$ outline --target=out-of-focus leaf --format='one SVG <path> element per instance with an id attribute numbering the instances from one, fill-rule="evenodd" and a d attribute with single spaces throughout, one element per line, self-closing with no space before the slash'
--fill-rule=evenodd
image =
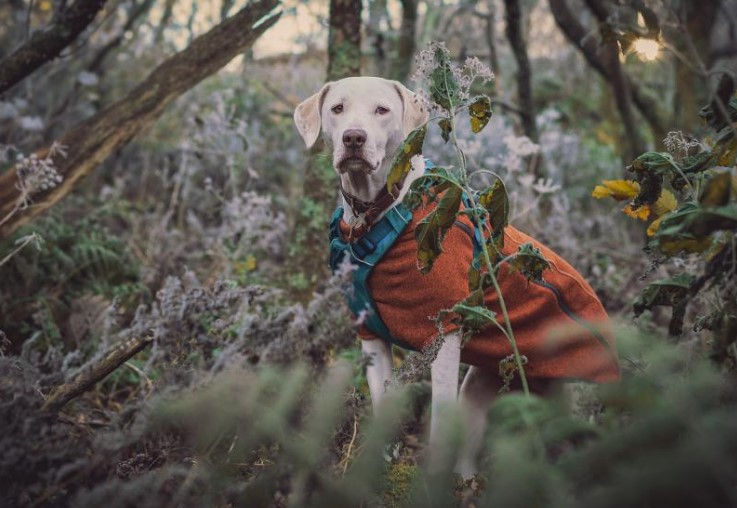
<path id="1" fill-rule="evenodd" d="M 732 187 L 732 182 L 733 178 L 731 172 L 725 171 L 712 176 L 707 182 L 699 200 L 702 205 L 707 206 L 722 206 L 727 204 L 730 198 Z"/>
<path id="2" fill-rule="evenodd" d="M 671 154 L 664 152 L 646 152 L 635 159 L 630 166 L 627 167 L 627 170 L 637 173 L 643 172 L 660 173 L 670 172 L 674 168 L 675 162 Z"/>
<path id="3" fill-rule="evenodd" d="M 451 120 L 447 118 L 441 118 L 438 124 L 441 130 L 441 135 L 445 142 L 448 142 L 450 138 L 450 134 L 452 130 Z"/>
<path id="4" fill-rule="evenodd" d="M 437 66 L 432 72 L 430 76 L 430 95 L 432 100 L 447 110 L 450 110 L 452 106 L 457 106 L 460 102 L 460 88 L 453 74 L 450 62 L 444 51 L 439 47 L 434 55 L 437 62 Z"/>
<path id="5" fill-rule="evenodd" d="M 664 253 L 668 255 L 675 255 L 682 251 L 690 253 L 699 253 L 704 251 L 711 245 L 712 241 L 710 237 L 701 235 L 701 236 L 694 235 L 689 226 L 694 217 L 703 209 L 696 203 L 689 202 L 682 205 L 680 208 L 664 217 L 660 224 L 659 228 L 655 235 L 659 249 Z"/>
<path id="6" fill-rule="evenodd" d="M 395 184 L 402 182 L 411 169 L 411 158 L 421 153 L 427 129 L 425 124 L 412 131 L 403 142 L 393 161 L 390 171 L 387 177 L 387 188 L 390 192 Z"/>
<path id="7" fill-rule="evenodd" d="M 718 157 L 717 164 L 727 167 L 733 167 L 737 161 L 737 133 L 736 133 L 728 127 L 726 129 L 728 133 L 725 136 L 721 137 L 715 149 L 716 156 Z"/>
<path id="8" fill-rule="evenodd" d="M 417 256 L 418 268 L 424 275 L 429 272 L 438 256 L 442 253 L 441 243 L 446 233 L 453 225 L 461 203 L 462 191 L 460 187 L 453 185 L 445 191 L 435 209 L 416 226 L 414 233 L 418 246 Z"/>
<path id="9" fill-rule="evenodd" d="M 696 277 L 689 274 L 684 273 L 669 279 L 665 279 L 653 282 L 646 287 L 641 293 L 634 305 L 634 312 L 636 317 L 640 315 L 646 310 L 651 309 L 656 306 L 668 306 L 672 307 L 672 315 L 669 327 L 669 333 L 672 335 L 679 335 L 682 331 L 683 323 L 683 319 L 688 301 L 691 285 Z"/>
<path id="10" fill-rule="evenodd" d="M 684 157 L 682 164 L 683 172 L 689 174 L 702 172 L 712 167 L 714 160 L 714 156 L 713 152 L 707 151 L 702 152 Z"/>
<path id="11" fill-rule="evenodd" d="M 477 133 L 481 131 L 488 123 L 492 115 L 491 102 L 488 96 L 479 96 L 469 105 L 470 123 L 472 132 Z"/>
<path id="12" fill-rule="evenodd" d="M 737 204 L 734 204 L 725 206 L 705 209 L 701 209 L 689 218 L 685 226 L 687 231 L 698 237 L 705 237 L 716 231 L 729 230 L 737 230 Z"/>
<path id="13" fill-rule="evenodd" d="M 531 243 L 525 243 L 519 247 L 518 252 L 509 261 L 511 272 L 519 271 L 526 276 L 528 280 L 540 279 L 544 270 L 549 269 L 549 263 L 542 254 L 539 249 L 535 248 Z"/>
<path id="14" fill-rule="evenodd" d="M 699 115 L 707 124 L 717 131 L 722 129 L 730 123 L 737 121 L 737 94 L 735 94 L 735 85 L 734 81 L 729 74 L 724 73 L 718 86 L 714 101 L 700 110 Z M 717 103 L 717 99 L 725 105 L 729 118 L 726 117 Z"/>
<path id="15" fill-rule="evenodd" d="M 597 185 L 592 193 L 592 196 L 598 199 L 607 197 L 611 197 L 617 201 L 621 201 L 634 198 L 640 192 L 640 184 L 632 180 L 604 180 L 601 185 Z"/>

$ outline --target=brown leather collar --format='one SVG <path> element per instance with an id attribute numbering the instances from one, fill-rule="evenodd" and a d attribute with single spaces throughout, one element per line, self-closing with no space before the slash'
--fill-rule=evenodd
<path id="1" fill-rule="evenodd" d="M 362 236 L 369 231 L 380 214 L 387 210 L 398 197 L 402 188 L 404 183 L 404 179 L 394 185 L 391 192 L 384 185 L 371 202 L 365 202 L 347 192 L 343 187 L 341 182 L 341 192 L 347 203 L 351 208 L 356 220 L 349 224 L 342 220 L 340 222 L 340 230 L 343 235 L 348 241 L 352 241 Z"/>

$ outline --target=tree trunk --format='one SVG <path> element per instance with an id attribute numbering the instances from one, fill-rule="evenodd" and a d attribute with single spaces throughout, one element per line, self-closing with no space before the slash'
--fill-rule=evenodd
<path id="1" fill-rule="evenodd" d="M 402 17 L 397 44 L 397 53 L 392 65 L 389 77 L 392 79 L 403 82 L 408 78 L 410 72 L 414 54 L 416 49 L 416 42 L 415 35 L 417 26 L 418 14 L 418 0 L 401 0 L 402 8 Z"/>
<path id="2" fill-rule="evenodd" d="M 303 301 L 308 300 L 318 285 L 329 277 L 327 258 L 327 224 L 336 204 L 339 181 L 332 167 L 332 158 L 319 155 L 326 149 L 319 138 L 310 154 L 303 185 L 303 196 L 300 203 L 290 250 L 289 274 L 292 279 L 289 284 L 295 295 Z M 360 75 L 361 12 L 362 8 L 362 0 L 331 0 L 329 25 L 327 81 L 332 81 L 347 77 Z"/>
<path id="3" fill-rule="evenodd" d="M 36 31 L 29 41 L 20 47 L 7 57 L 0 60 L 0 95 L 31 74 L 45 63 L 55 58 L 85 30 L 104 7 L 106 0 L 77 0 L 70 6 L 56 13 L 51 24 L 43 30 Z"/>
<path id="4" fill-rule="evenodd" d="M 569 41 L 582 52 L 588 63 L 608 82 L 619 79 L 622 85 L 626 87 L 631 95 L 633 103 L 645 118 L 649 125 L 656 141 L 662 140 L 665 136 L 667 123 L 655 99 L 645 94 L 633 80 L 620 68 L 620 76 L 615 76 L 615 71 L 600 58 L 595 38 L 588 36 L 588 32 L 571 12 L 565 0 L 549 0 L 550 8 L 557 24 Z"/>
<path id="5" fill-rule="evenodd" d="M 704 0 L 695 4 L 687 1 L 683 7 L 683 32 L 676 34 L 676 46 L 681 54 L 690 60 L 688 64 L 676 58 L 676 90 L 673 107 L 675 116 L 675 126 L 681 130 L 690 125 L 698 124 L 698 112 L 709 100 L 709 92 L 708 79 L 695 73 L 691 66 L 703 64 L 708 67 L 712 59 L 710 43 L 710 36 L 717 17 L 720 5 L 719 0 Z M 692 46 L 685 40 L 688 36 L 691 40 Z"/>
<path id="6" fill-rule="evenodd" d="M 361 22 L 362 0 L 331 0 L 329 15 L 328 64 L 327 77 L 328 81 L 340 79 L 346 77 L 360 75 L 360 68 Z"/>
<path id="7" fill-rule="evenodd" d="M 17 209 L 21 193 L 16 186 L 18 180 L 17 167 L 0 175 L 0 221 L 11 216 L 0 228 L 0 238 L 7 236 L 19 227 L 48 209 L 70 192 L 79 181 L 99 165 L 110 155 L 124 146 L 153 123 L 170 103 L 201 81 L 221 68 L 247 48 L 278 20 L 281 13 L 272 13 L 279 0 L 257 0 L 196 39 L 189 47 L 169 58 L 155 69 L 146 80 L 134 89 L 129 95 L 73 128 L 62 136 L 59 142 L 67 146 L 67 157 L 55 156 L 54 163 L 63 180 L 57 187 L 33 195 L 34 205 L 24 209 Z M 47 147 L 36 154 L 42 159 L 49 152 Z"/>
<path id="8" fill-rule="evenodd" d="M 532 74 L 522 27 L 522 15 L 519 0 L 504 0 L 505 8 L 506 35 L 512 49 L 518 68 L 516 77 L 522 125 L 525 135 L 536 143 L 538 139 L 538 133 L 536 125 L 536 116 L 531 84 Z"/>
<path id="9" fill-rule="evenodd" d="M 612 89 L 616 105 L 623 127 L 620 137 L 625 159 L 629 161 L 646 151 L 647 145 L 641 134 L 633 113 L 632 98 L 629 81 L 626 76 L 619 59 L 619 46 L 616 39 L 612 38 L 600 44 L 599 57 L 609 76 L 609 84 Z M 610 16 L 608 9 L 600 0 L 585 0 L 587 5 L 600 23 L 607 22 Z"/>

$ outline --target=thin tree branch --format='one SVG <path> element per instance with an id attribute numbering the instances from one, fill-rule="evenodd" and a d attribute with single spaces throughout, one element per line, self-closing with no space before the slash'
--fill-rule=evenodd
<path id="1" fill-rule="evenodd" d="M 170 103 L 201 81 L 221 68 L 252 45 L 261 35 L 278 21 L 281 12 L 272 12 L 280 0 L 257 0 L 251 2 L 239 12 L 194 40 L 190 46 L 166 60 L 126 97 L 104 109 L 92 117 L 71 129 L 60 138 L 59 142 L 68 148 L 66 157 L 55 157 L 53 161 L 63 180 L 58 186 L 33 196 L 35 205 L 26 209 L 0 228 L 0 238 L 10 234 L 22 225 L 51 207 L 69 193 L 79 181 L 99 165 L 111 154 L 123 147 L 153 123 Z M 20 192 L 16 185 L 18 177 L 17 166 L 0 175 L 0 217 L 6 216 L 16 203 Z M 44 157 L 49 149 L 45 148 L 37 152 L 37 157 Z"/>
<path id="2" fill-rule="evenodd" d="M 77 0 L 72 6 L 56 14 L 51 24 L 43 30 L 36 31 L 29 40 L 10 55 L 0 61 L 0 95 L 35 71 L 47 62 L 55 58 L 87 28 L 106 3 L 106 0 Z"/>
<path id="3" fill-rule="evenodd" d="M 58 386 L 52 390 L 41 407 L 44 412 L 56 413 L 71 400 L 88 391 L 123 364 L 152 343 L 153 337 L 149 335 L 142 338 L 132 338 L 116 346 L 103 358 L 89 369 L 79 374 L 71 381 Z"/>

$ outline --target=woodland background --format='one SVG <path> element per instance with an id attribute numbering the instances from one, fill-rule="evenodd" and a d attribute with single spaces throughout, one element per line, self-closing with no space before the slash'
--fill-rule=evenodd
<path id="1" fill-rule="evenodd" d="M 373 419 L 353 324 L 340 296 L 341 279 L 327 272 L 327 221 L 336 203 L 336 179 L 325 159 L 306 151 L 292 123 L 293 108 L 328 80 L 358 74 L 396 78 L 411 87 L 414 56 L 431 40 L 445 41 L 455 62 L 475 55 L 494 70 L 495 80 L 477 90 L 491 96 L 494 118 L 480 135 L 458 132 L 472 169 L 492 169 L 503 177 L 510 193 L 512 222 L 558 251 L 586 276 L 619 326 L 624 382 L 608 387 L 574 386 L 574 415 L 550 401 L 508 394 L 494 407 L 477 506 L 737 506 L 737 400 L 734 388 L 737 328 L 734 233 L 737 221 L 733 131 L 737 108 L 729 78 L 737 74 L 737 3 L 730 0 L 302 0 L 7 0 L 0 9 L 0 506 L 454 506 L 462 491 L 448 471 L 435 478 L 421 468 L 428 397 L 426 362 L 420 357 L 396 351 L 397 376 L 408 383 L 394 410 Z M 624 169 L 645 151 L 670 152 L 679 163 L 719 148 L 719 156 L 687 177 L 700 192 L 715 175 L 728 174 L 724 198 L 696 198 L 703 207 L 719 205 L 720 223 L 683 241 L 709 239 L 707 246 L 644 252 L 647 224 L 621 213 L 622 204 L 593 199 L 592 190 L 603 181 L 634 178 Z M 436 161 L 449 160 L 449 151 L 436 131 L 425 143 L 424 155 Z M 637 297 L 647 284 L 681 274 L 691 277 L 660 292 Z M 632 47 L 637 39 L 657 40 L 658 53 L 652 61 Z"/>

